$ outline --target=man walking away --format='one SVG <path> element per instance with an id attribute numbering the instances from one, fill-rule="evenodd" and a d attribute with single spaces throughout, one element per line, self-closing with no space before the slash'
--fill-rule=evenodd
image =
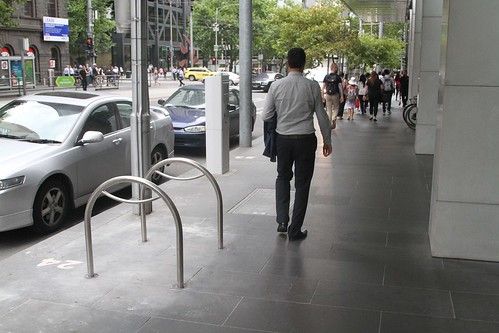
<path id="1" fill-rule="evenodd" d="M 307 230 L 301 231 L 308 203 L 309 192 L 315 164 L 315 152 L 317 148 L 317 141 L 314 125 L 314 113 L 318 120 L 323 140 L 323 154 L 326 158 L 332 153 L 331 138 L 331 124 L 323 106 L 321 89 L 315 82 L 307 79 L 303 75 L 303 71 L 306 61 L 305 51 L 301 48 L 292 48 L 287 54 L 287 64 L 289 68 L 288 76 L 273 83 L 270 88 L 267 96 L 262 114 L 263 121 L 270 122 L 275 114 L 277 119 L 276 130 L 277 167 L 276 194 L 277 232 L 287 232 L 289 241 L 301 240 L 307 237 Z M 291 188 L 290 182 L 293 177 L 293 165 L 295 178 L 295 199 L 291 222 L 289 225 L 290 192 Z"/>
<path id="2" fill-rule="evenodd" d="M 336 128 L 336 121 L 339 113 L 340 105 L 343 101 L 343 89 L 342 80 L 338 73 L 338 66 L 335 62 L 330 66 L 331 72 L 324 77 L 322 87 L 322 97 L 323 103 L 326 103 L 326 111 L 331 123 L 331 128 L 334 129 Z"/>
<path id="3" fill-rule="evenodd" d="M 384 75 L 381 81 L 383 82 L 384 89 L 382 98 L 383 114 L 385 114 L 387 110 L 390 115 L 391 113 L 391 101 L 393 93 L 395 89 L 395 84 L 394 80 L 390 75 L 390 71 L 386 68 L 383 73 Z"/>
<path id="4" fill-rule="evenodd" d="M 406 72 L 405 70 L 401 72 L 400 83 L 401 93 L 402 105 L 404 108 L 407 104 L 409 88 L 409 77 L 407 74 L 407 70 Z"/>

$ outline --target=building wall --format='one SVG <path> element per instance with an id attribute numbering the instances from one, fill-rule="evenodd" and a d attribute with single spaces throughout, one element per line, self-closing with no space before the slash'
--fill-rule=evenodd
<path id="1" fill-rule="evenodd" d="M 33 0 L 34 11 L 33 12 L 33 17 L 26 17 L 24 14 L 24 5 L 17 5 L 19 8 L 13 16 L 14 20 L 18 22 L 18 26 L 12 29 L 7 29 L 0 26 L 0 48 L 6 47 L 12 51 L 12 56 L 20 56 L 22 52 L 21 46 L 19 40 L 23 38 L 28 38 L 30 47 L 34 52 L 35 57 L 36 77 L 37 84 L 42 84 L 48 77 L 48 71 L 51 59 L 56 60 L 55 67 L 55 75 L 60 74 L 65 65 L 69 64 L 69 43 L 65 42 L 51 42 L 43 40 L 43 16 L 49 16 L 48 8 L 46 0 Z M 56 6 L 56 17 L 61 18 L 67 18 L 67 0 L 55 0 Z"/>

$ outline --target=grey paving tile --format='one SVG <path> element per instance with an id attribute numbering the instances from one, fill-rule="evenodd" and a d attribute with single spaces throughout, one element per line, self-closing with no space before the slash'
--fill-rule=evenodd
<path id="1" fill-rule="evenodd" d="M 440 333 L 494 333 L 499 331 L 499 323 L 472 321 L 456 319 L 440 318 L 425 316 L 410 315 L 394 313 L 387 313 L 385 311 L 382 315 L 380 333 L 398 333 L 402 332 L 407 333 L 419 333 L 423 332 Z"/>
<path id="2" fill-rule="evenodd" d="M 141 284 L 121 284 L 99 300 L 92 307 L 96 309 L 130 313 L 140 315 L 182 320 L 219 325 L 223 323 L 239 302 L 241 298 L 232 296 L 194 292 L 187 290 L 176 290 L 168 289 L 164 287 L 152 286 Z"/>
<path id="3" fill-rule="evenodd" d="M 283 257 L 273 256 L 265 267 L 262 273 L 267 274 L 298 277 L 305 279 L 326 279 L 336 281 L 345 281 L 363 283 L 377 284 L 381 285 L 383 279 L 384 265 L 366 263 L 350 262 L 309 258 Z"/>
<path id="4" fill-rule="evenodd" d="M 6 288 L 0 287 L 0 318 L 6 314 L 10 311 L 24 303 L 29 299 L 25 297 L 22 297 L 10 291 Z"/>
<path id="5" fill-rule="evenodd" d="M 420 267 L 441 268 L 442 266 L 442 260 L 438 258 L 433 258 L 430 253 L 429 249 L 415 248 L 392 248 L 392 247 L 352 244 L 347 244 L 335 243 L 331 252 L 330 259 L 344 261 L 348 261 L 361 262 L 391 265 L 395 266 L 400 265 Z"/>
<path id="6" fill-rule="evenodd" d="M 203 270 L 187 283 L 190 290 L 238 296 L 247 296 L 249 297 L 309 303 L 318 284 L 318 280 L 307 280 L 289 277 L 277 276 L 249 273 L 221 271 Z"/>
<path id="7" fill-rule="evenodd" d="M 269 245 L 263 245 L 256 249 L 254 247 L 255 243 L 251 244 L 250 239 L 240 242 L 228 240 L 224 244 L 224 248 L 220 250 L 214 242 L 208 245 L 206 243 L 194 244 L 184 247 L 184 262 L 187 267 L 209 268 L 213 270 L 226 270 L 257 273 L 261 271 L 268 260 L 272 253 L 271 244 L 270 240 L 266 243 Z M 166 251 L 165 255 L 169 257 L 168 262 L 172 262 L 176 257 L 176 248 L 170 248 Z M 278 249 L 280 244 L 285 245 L 285 242 L 276 242 L 277 245 L 275 251 L 282 251 Z M 276 233 L 272 233 L 272 242 L 275 242 L 275 237 L 279 237 Z M 256 236 L 248 238 L 257 239 Z"/>
<path id="8" fill-rule="evenodd" d="M 426 209 L 419 209 L 415 208 L 409 209 L 406 207 L 391 207 L 390 212 L 390 220 L 399 221 L 411 222 L 412 221 L 429 221 L 429 205 Z"/>
<path id="9" fill-rule="evenodd" d="M 112 333 L 116 332 L 131 333 L 137 332 L 148 320 L 148 316 L 142 316 L 131 313 L 109 311 L 94 309 L 73 305 L 61 304 L 30 299 L 19 307 L 2 317 L 0 321 L 0 331 L 21 333 L 42 332 L 67 332 Z"/>
<path id="10" fill-rule="evenodd" d="M 392 265 L 387 265 L 385 273 L 384 285 L 389 286 L 395 286 L 415 288 L 432 289 L 448 290 L 449 285 L 447 284 L 443 270 L 443 268 L 433 267 L 418 267 L 402 264 L 396 264 Z"/>
<path id="11" fill-rule="evenodd" d="M 387 239 L 387 233 L 382 231 L 372 231 L 354 230 L 356 231 L 340 229 L 337 233 L 333 238 L 334 242 L 333 246 L 338 243 L 343 243 L 363 245 L 383 246 L 386 245 Z"/>
<path id="12" fill-rule="evenodd" d="M 452 270 L 469 271 L 476 272 L 479 274 L 499 274 L 499 263 L 495 262 L 474 261 L 470 260 L 448 259 L 443 258 L 443 265 L 444 269 L 448 270 Z"/>
<path id="13" fill-rule="evenodd" d="M 456 318 L 482 321 L 499 322 L 499 314 L 497 310 L 499 307 L 499 295 L 491 295 L 467 293 L 452 292 L 451 294 L 454 306 Z"/>
<path id="14" fill-rule="evenodd" d="M 322 204 L 325 205 L 329 205 L 348 206 L 351 202 L 352 198 L 348 195 L 314 195 L 313 198 L 313 203 L 314 205 L 318 205 Z M 336 187 L 335 189 L 334 193 L 335 191 L 336 193 Z"/>
<path id="15" fill-rule="evenodd" d="M 152 318 L 136 333 L 207 333 L 240 333 L 261 332 L 263 331 L 257 330 L 244 329 L 222 326 L 218 325 L 202 324 L 190 322 L 166 319 L 158 318 Z"/>
<path id="16" fill-rule="evenodd" d="M 429 242 L 429 238 L 427 232 L 423 233 L 403 233 L 389 232 L 387 239 L 387 247 L 408 248 L 422 247 L 428 250 L 430 246 Z"/>
<path id="17" fill-rule="evenodd" d="M 291 332 L 296 333 L 300 332 L 329 333 L 333 332 L 352 333 L 356 332 L 363 333 L 373 333 L 378 332 L 379 325 L 380 313 L 372 311 L 366 311 L 350 309 L 346 309 L 315 305 L 244 298 L 231 315 L 225 324 L 230 326 L 275 332 Z"/>
<path id="18" fill-rule="evenodd" d="M 408 233 L 423 233 L 428 232 L 429 228 L 429 220 L 423 220 L 425 219 L 418 220 L 414 220 L 411 218 L 406 219 L 405 217 L 400 217 L 396 219 L 392 217 L 389 221 L 388 228 L 387 226 L 387 231 L 391 232 Z"/>
<path id="19" fill-rule="evenodd" d="M 383 219 L 388 219 L 390 210 L 388 206 L 386 207 L 378 206 L 376 207 L 350 207 L 347 209 L 345 209 L 345 217 L 351 219 L 366 219 L 370 218 Z"/>
<path id="20" fill-rule="evenodd" d="M 407 313 L 426 315 L 438 317 L 444 317 L 453 318 L 453 312 L 449 292 L 443 291 L 419 289 L 381 286 L 361 284 L 343 283 L 321 280 L 316 293 L 311 304 L 320 304 L 340 307 L 345 308 L 352 308 L 369 310 Z"/>
<path id="21" fill-rule="evenodd" d="M 357 190 L 351 199 L 350 207 L 390 207 L 392 204 L 391 194 L 391 190 L 387 190 L 383 187 L 377 189 L 361 190 Z"/>

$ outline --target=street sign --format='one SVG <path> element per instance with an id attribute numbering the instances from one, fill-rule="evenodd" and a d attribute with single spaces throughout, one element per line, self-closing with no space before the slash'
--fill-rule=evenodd
<path id="1" fill-rule="evenodd" d="M 55 82 L 57 87 L 70 87 L 74 86 L 75 82 L 75 80 L 73 76 L 58 76 Z"/>
<path id="2" fill-rule="evenodd" d="M 214 45 L 214 51 L 218 51 L 219 49 L 219 45 Z"/>

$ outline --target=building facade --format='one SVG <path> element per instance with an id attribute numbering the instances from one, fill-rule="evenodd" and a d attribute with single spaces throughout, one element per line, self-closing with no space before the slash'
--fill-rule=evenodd
<path id="1" fill-rule="evenodd" d="M 2 71 L 9 71 L 9 76 L 12 75 L 10 66 L 9 57 L 16 57 L 21 56 L 24 51 L 24 56 L 33 57 L 34 77 L 35 84 L 41 84 L 46 83 L 49 76 L 49 68 L 56 75 L 60 75 L 62 70 L 66 64 L 69 64 L 69 43 L 66 41 L 56 41 L 57 38 L 50 37 L 50 32 L 44 31 L 44 18 L 60 18 L 67 19 L 67 0 L 27 0 L 24 4 L 20 4 L 13 16 L 14 20 L 18 23 L 17 27 L 11 28 L 0 27 L 0 38 L 2 67 Z M 23 50 L 22 39 L 28 39 L 29 51 Z M 1 74 L 5 77 L 5 72 Z"/>

